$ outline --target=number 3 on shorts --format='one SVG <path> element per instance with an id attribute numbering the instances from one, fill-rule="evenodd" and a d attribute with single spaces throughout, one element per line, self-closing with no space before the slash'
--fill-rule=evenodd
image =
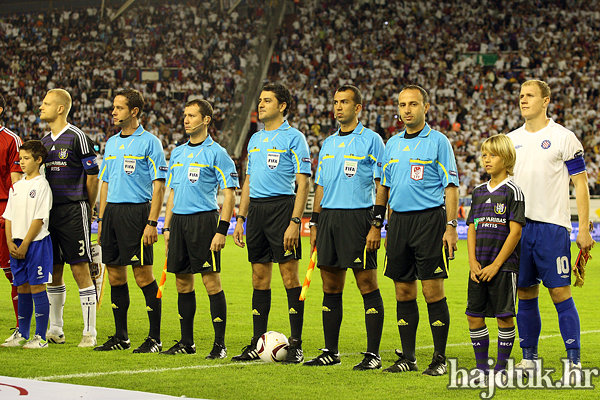
<path id="1" fill-rule="evenodd" d="M 84 246 L 84 242 L 83 240 L 79 240 L 80 247 L 79 250 L 80 250 L 79 252 L 79 256 L 83 256 L 85 252 Z"/>
<path id="2" fill-rule="evenodd" d="M 570 270 L 570 267 L 568 259 L 565 255 L 561 257 L 557 257 L 556 261 L 557 267 L 557 274 L 560 275 L 564 274 L 568 274 Z"/>

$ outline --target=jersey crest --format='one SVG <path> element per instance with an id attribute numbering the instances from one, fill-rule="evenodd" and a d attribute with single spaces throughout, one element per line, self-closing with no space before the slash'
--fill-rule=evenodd
<path id="1" fill-rule="evenodd" d="M 134 173 L 136 168 L 136 161 L 135 159 L 131 159 L 125 158 L 123 168 L 124 166 L 124 172 L 128 175 L 130 175 Z"/>
<path id="2" fill-rule="evenodd" d="M 506 205 L 502 203 L 497 203 L 494 209 L 495 214 L 496 214 L 500 215 L 505 213 L 506 209 Z"/>
<path id="3" fill-rule="evenodd" d="M 424 175 L 424 166 L 420 165 L 411 165 L 411 179 L 416 180 L 422 180 Z"/>
<path id="4" fill-rule="evenodd" d="M 355 175 L 357 170 L 358 162 L 356 161 L 345 160 L 344 165 L 344 171 L 345 175 L 349 178 L 351 178 Z"/>
<path id="5" fill-rule="evenodd" d="M 550 148 L 551 144 L 552 143 L 548 140 L 544 140 L 541 144 L 541 146 L 543 149 L 547 149 Z"/>
<path id="6" fill-rule="evenodd" d="M 192 184 L 196 182 L 199 178 L 200 172 L 200 168 L 198 167 L 192 167 L 190 166 L 188 170 L 188 178 L 189 180 Z"/>
<path id="7" fill-rule="evenodd" d="M 280 160 L 280 154 L 276 153 L 268 153 L 267 156 L 267 165 L 271 170 L 275 169 L 278 165 Z"/>
<path id="8" fill-rule="evenodd" d="M 58 155 L 59 159 L 63 159 L 63 160 L 67 158 L 68 157 L 68 153 L 67 149 L 61 149 Z"/>

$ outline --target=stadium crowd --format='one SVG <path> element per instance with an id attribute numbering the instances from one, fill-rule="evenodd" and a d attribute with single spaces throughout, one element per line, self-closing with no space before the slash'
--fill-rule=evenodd
<path id="1" fill-rule="evenodd" d="M 112 93 L 118 89 L 130 87 L 141 91 L 148 103 L 143 123 L 146 128 L 159 136 L 168 155 L 182 137 L 182 103 L 198 96 L 209 100 L 215 107 L 211 136 L 217 137 L 236 90 L 243 90 L 247 70 L 256 66 L 258 58 L 254 48 L 261 41 L 259 17 L 262 13 L 260 6 L 249 7 L 248 15 L 241 15 L 237 12 L 223 13 L 209 2 L 194 2 L 190 4 L 165 3 L 158 5 L 137 5 L 110 22 L 116 10 L 108 8 L 101 19 L 98 8 L 6 15 L 0 17 L 0 47 L 2 54 L 0 61 L 1 89 L 9 104 L 5 117 L 5 125 L 25 138 L 37 138 L 49 129 L 40 121 L 38 108 L 46 91 L 53 88 L 64 88 L 72 94 L 74 102 L 69 121 L 80 126 L 98 145 L 118 130 L 111 125 Z M 141 80 L 141 70 L 161 71 L 157 81 Z"/>
<path id="2" fill-rule="evenodd" d="M 599 49 L 600 5 L 579 0 L 574 4 L 561 1 L 531 2 L 512 0 L 504 2 L 484 1 L 461 2 L 460 12 L 455 2 L 413 1 L 398 2 L 333 0 L 328 2 L 304 3 L 298 8 L 296 16 L 281 27 L 274 57 L 276 63 L 271 80 L 281 82 L 290 87 L 296 103 L 297 117 L 294 122 L 308 137 L 312 154 L 315 158 L 324 139 L 337 129 L 330 105 L 334 89 L 346 83 L 357 85 L 364 95 L 366 103 L 361 118 L 365 125 L 379 132 L 385 140 L 404 128 L 397 116 L 396 94 L 404 85 L 418 84 L 429 90 L 431 106 L 427 119 L 432 127 L 446 134 L 454 146 L 459 166 L 462 198 L 483 179 L 475 156 L 483 139 L 497 133 L 508 132 L 522 124 L 516 95 L 523 80 L 535 78 L 545 79 L 552 87 L 551 117 L 577 134 L 587 150 L 586 158 L 592 192 L 599 195 L 598 170 L 600 163 L 600 116 L 596 111 L 600 103 Z M 481 61 L 483 55 L 494 55 L 492 61 L 484 65 Z"/>
<path id="3" fill-rule="evenodd" d="M 521 124 L 515 95 L 521 82 L 530 78 L 544 78 L 554 90 L 550 116 L 576 133 L 585 145 L 592 194 L 600 194 L 599 172 L 600 160 L 600 116 L 596 113 L 600 102 L 599 58 L 600 4 L 580 0 L 573 2 L 474 1 L 462 2 L 459 13 L 455 2 L 411 1 L 400 2 L 335 0 L 297 3 L 280 28 L 269 77 L 291 88 L 295 103 L 289 121 L 307 135 L 313 160 L 313 170 L 322 141 L 337 129 L 330 105 L 334 88 L 349 82 L 358 86 L 365 95 L 365 106 L 360 120 L 387 139 L 404 128 L 397 117 L 396 94 L 405 84 L 420 84 L 430 92 L 433 106 L 427 115 L 431 126 L 447 134 L 454 146 L 460 171 L 461 196 L 466 196 L 482 178 L 476 158 L 481 139 L 499 132 L 508 132 Z M 181 142 L 182 103 L 197 96 L 209 100 L 216 108 L 210 135 L 226 145 L 229 133 L 220 132 L 236 90 L 243 90 L 248 72 L 257 66 L 256 46 L 262 42 L 260 25 L 269 23 L 259 2 L 249 1 L 246 15 L 222 13 L 209 2 L 191 2 L 187 4 L 136 5 L 110 24 L 109 19 L 116 11 L 109 8 L 102 19 L 97 8 L 2 16 L 0 20 L 0 46 L 3 56 L 0 60 L 1 89 L 9 103 L 4 119 L 5 125 L 26 139 L 38 137 L 48 129 L 40 121 L 37 109 L 43 92 L 54 87 L 63 87 L 73 94 L 74 108 L 70 118 L 100 145 L 116 131 L 110 122 L 111 93 L 122 86 L 139 89 L 150 102 L 141 122 L 161 139 L 167 155 Z M 139 71 L 143 69 L 161 70 L 159 81 L 142 80 Z"/>

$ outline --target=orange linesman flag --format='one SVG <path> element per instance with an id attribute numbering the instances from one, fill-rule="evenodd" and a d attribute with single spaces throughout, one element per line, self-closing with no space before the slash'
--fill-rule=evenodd
<path id="1" fill-rule="evenodd" d="M 163 293 L 167 275 L 167 258 L 165 258 L 165 261 L 160 281 L 156 297 L 160 299 L 161 298 L 162 298 Z"/>
<path id="2" fill-rule="evenodd" d="M 315 248 L 310 260 L 305 279 L 302 286 L 302 290 L 300 295 L 299 298 L 300 301 L 304 301 L 306 297 L 306 292 L 310 285 L 313 271 L 317 262 L 317 249 Z"/>

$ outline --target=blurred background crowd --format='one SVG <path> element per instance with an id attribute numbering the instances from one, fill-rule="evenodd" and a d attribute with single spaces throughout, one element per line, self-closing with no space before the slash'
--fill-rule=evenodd
<path id="1" fill-rule="evenodd" d="M 528 79 L 542 79 L 550 84 L 553 97 L 548 115 L 574 132 L 585 146 L 591 194 L 600 195 L 600 114 L 600 2 L 550 0 L 546 1 L 430 0 L 408 1 L 363 0 L 297 1 L 283 0 L 230 2 L 225 1 L 138 2 L 118 16 L 117 11 L 122 2 L 109 1 L 104 10 L 97 6 L 52 8 L 44 12 L 3 13 L 0 9 L 0 91 L 9 103 L 1 123 L 26 139 L 41 137 L 49 128 L 40 121 L 38 108 L 47 90 L 58 86 L 69 91 L 75 102 L 69 120 L 84 130 L 96 143 L 101 154 L 106 139 L 117 132 L 111 123 L 112 95 L 119 88 L 132 87 L 142 92 L 147 102 L 142 124 L 161 139 L 168 159 L 173 148 L 184 142 L 182 115 L 185 102 L 197 97 L 206 98 L 216 108 L 209 134 L 228 148 L 242 171 L 244 160 L 244 146 L 236 146 L 261 126 L 254 113 L 240 114 L 243 104 L 255 104 L 253 86 L 270 81 L 284 83 L 294 96 L 289 122 L 307 135 L 315 167 L 321 142 L 338 129 L 331 109 L 334 90 L 345 83 L 360 87 L 364 100 L 361 121 L 386 139 L 404 129 L 397 116 L 397 94 L 405 84 L 419 84 L 430 93 L 429 125 L 447 135 L 455 149 L 461 181 L 461 196 L 467 196 L 475 185 L 485 179 L 477 161 L 480 140 L 496 133 L 507 133 L 523 123 L 518 106 L 519 84 Z M 283 5 L 281 18 L 273 11 Z M 243 118 L 248 124 L 231 123 Z"/>

